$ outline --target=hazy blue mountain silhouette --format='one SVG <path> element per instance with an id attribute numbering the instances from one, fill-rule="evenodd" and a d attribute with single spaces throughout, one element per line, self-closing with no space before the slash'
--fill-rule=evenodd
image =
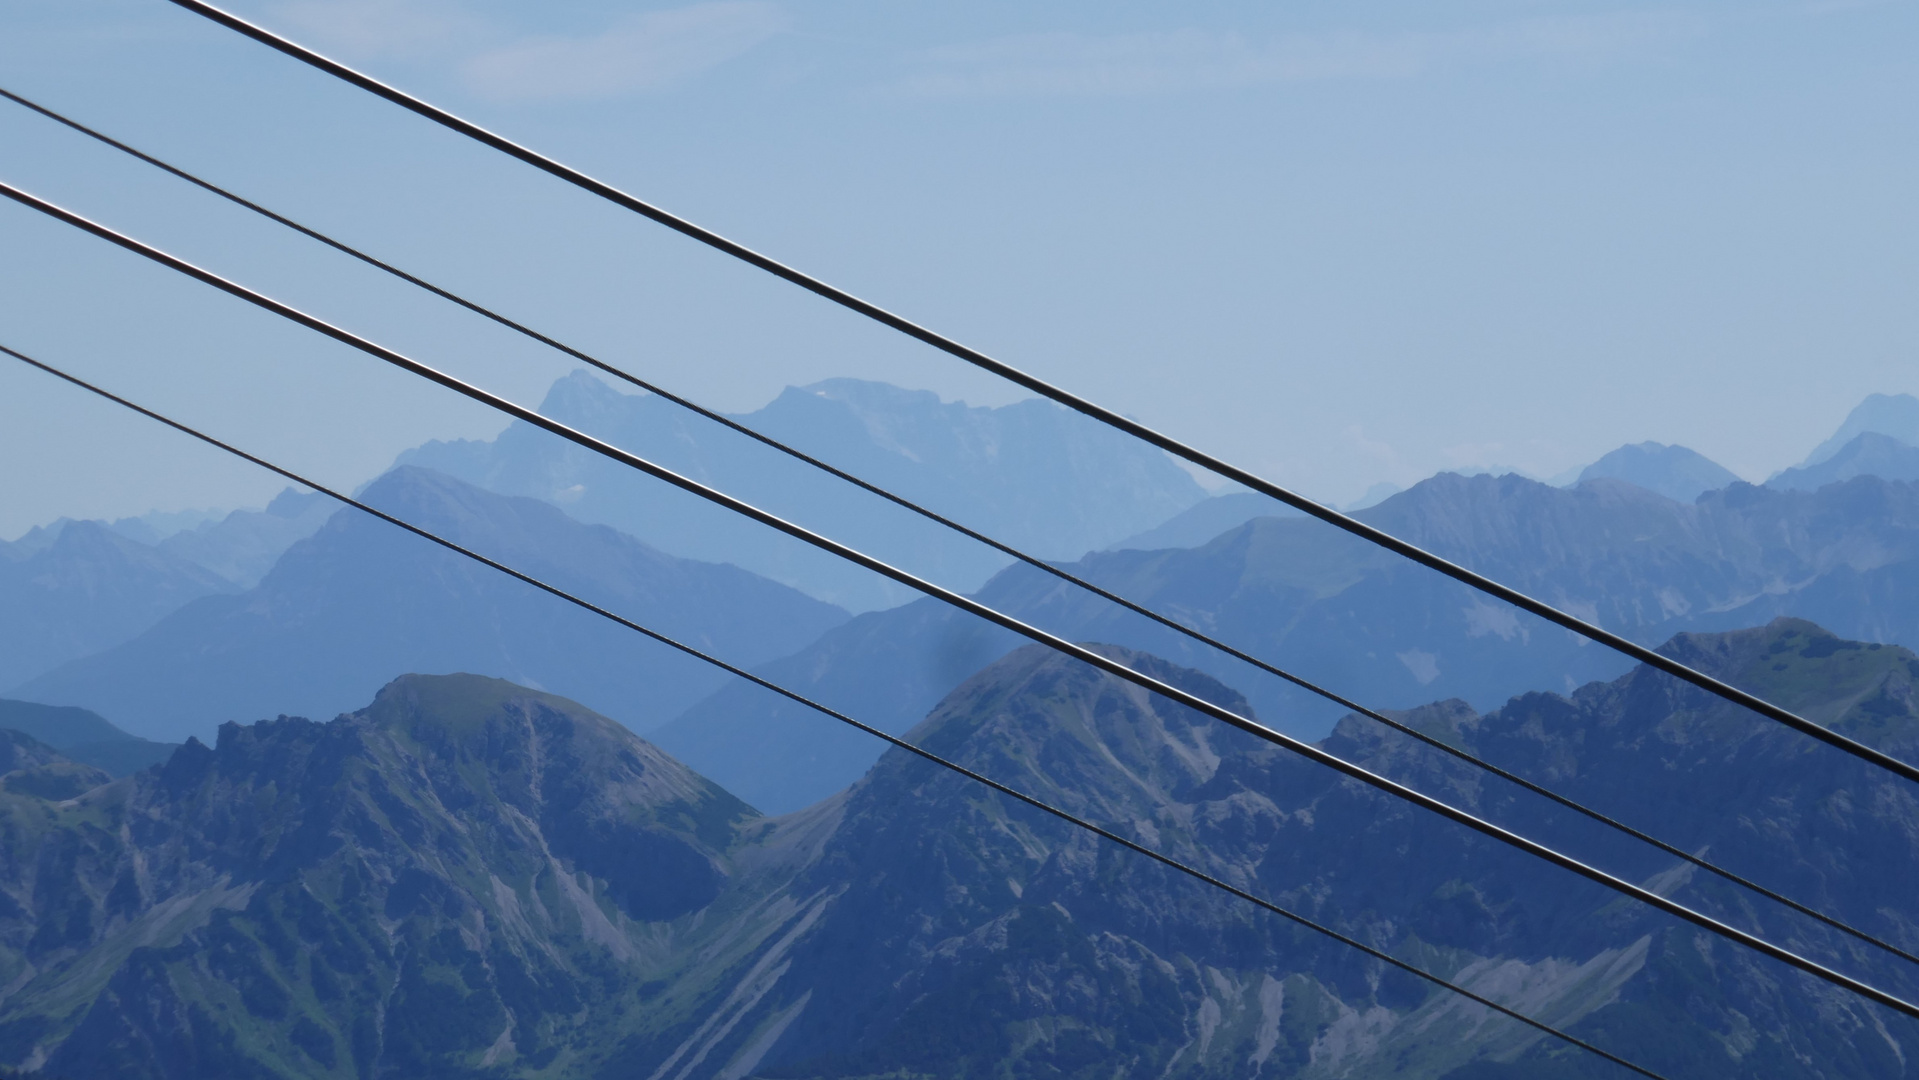
<path id="1" fill-rule="evenodd" d="M 1043 558 L 1074 558 L 1156 525 L 1203 499 L 1203 490 L 1163 454 L 1050 403 L 1034 400 L 992 409 L 942 402 L 935 394 L 849 378 L 787 390 L 763 409 L 737 417 L 744 423 Z M 491 490 L 548 499 L 581 520 L 609 524 L 670 553 L 738 565 L 854 610 L 881 609 L 911 598 L 902 588 L 518 422 L 492 442 L 434 442 L 402 455 L 399 461 L 437 469 Z M 950 586 L 974 589 L 1008 560 L 650 395 L 622 394 L 586 372 L 556 381 L 540 412 Z"/>
<path id="2" fill-rule="evenodd" d="M 111 776 L 122 776 L 165 760 L 177 746 L 139 738 L 122 730 L 94 712 L 70 706 L 51 706 L 29 702 L 0 699 L 0 729 L 20 732 L 57 751 L 69 759 L 101 769 Z"/>
<path id="3" fill-rule="evenodd" d="M 315 533 L 339 508 L 330 497 L 314 492 L 300 492 L 288 487 L 261 510 L 237 510 L 191 528 L 182 529 L 157 541 L 155 547 L 193 562 L 249 589 L 258 583 L 289 546 Z"/>
<path id="4" fill-rule="evenodd" d="M 1812 490 L 1859 476 L 1873 476 L 1888 480 L 1919 481 L 1919 447 L 1878 432 L 1868 431 L 1856 436 L 1835 452 L 1813 465 L 1784 470 L 1767 481 L 1767 487 L 1785 490 Z"/>
<path id="5" fill-rule="evenodd" d="M 1855 639 L 1919 643 L 1919 486 L 1864 477 L 1813 492 L 1780 491 L 1739 483 L 1685 505 L 1622 481 L 1601 478 L 1564 490 L 1518 477 L 1439 475 L 1358 515 L 1367 522 L 1642 642 L 1655 644 L 1678 632 L 1752 625 L 1786 614 L 1813 619 Z M 1074 565 L 1087 578 L 1373 707 L 1404 708 L 1437 698 L 1459 698 L 1486 709 L 1525 689 L 1616 677 L 1627 665 L 1616 655 L 1309 519 L 1258 518 L 1193 549 L 1098 552 Z M 905 731 L 968 673 L 1018 645 L 1021 639 L 924 599 L 899 609 L 862 615 L 764 671 L 837 707 L 894 732 Z M 825 796 L 864 772 L 880 749 L 874 742 L 740 684 L 730 684 L 651 736 L 676 756 L 769 813 L 791 810 Z M 1060 635 L 1142 648 L 1241 687 L 1267 721 L 1303 737 L 1321 737 L 1339 713 L 1283 683 L 1029 569 L 1014 567 L 979 589 L 977 597 Z"/>
<path id="6" fill-rule="evenodd" d="M 713 669 L 381 522 L 356 513 L 340 513 L 311 538 L 294 545 L 257 587 L 243 594 L 209 597 L 186 606 L 135 639 L 24 683 L 12 696 L 95 709 L 136 734 L 166 741 L 210 733 L 221 723 L 291 712 L 327 716 L 344 711 L 402 672 L 474 671 L 564 691 L 641 730 L 668 719 L 721 684 Z M 496 495 L 424 469 L 403 466 L 369 486 L 366 501 L 737 662 L 756 663 L 791 652 L 845 619 L 845 612 L 735 567 L 674 558 L 607 527 L 580 524 L 545 502 Z"/>
<path id="7" fill-rule="evenodd" d="M 0 687 L 11 686 L 65 663 L 127 641 L 179 607 L 198 598 L 237 591 L 239 587 L 193 562 L 124 537 L 98 521 L 63 521 L 37 529 L 13 544 L 0 544 L 0 658 Z"/>
<path id="8" fill-rule="evenodd" d="M 1127 538 L 1109 546 L 1113 550 L 1127 549 L 1148 550 L 1198 546 L 1227 531 L 1257 517 L 1300 517 L 1303 513 L 1262 494 L 1242 491 L 1213 496 L 1191 507 L 1156 527 Z"/>
<path id="9" fill-rule="evenodd" d="M 1834 435 L 1814 449 L 1797 468 L 1804 469 L 1819 465 L 1832 458 L 1860 435 L 1869 432 L 1888 436 L 1910 446 L 1919 446 L 1919 399 L 1909 394 L 1871 394 L 1851 411 Z"/>
<path id="10" fill-rule="evenodd" d="M 1703 492 L 1720 489 L 1740 480 L 1735 474 L 1689 448 L 1652 442 L 1625 445 L 1605 455 L 1581 471 L 1575 482 L 1604 478 L 1623 480 L 1682 503 L 1691 503 Z"/>

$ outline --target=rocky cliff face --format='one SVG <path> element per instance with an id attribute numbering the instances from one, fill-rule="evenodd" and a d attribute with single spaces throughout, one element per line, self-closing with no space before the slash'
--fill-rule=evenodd
<path id="1" fill-rule="evenodd" d="M 35 790 L 37 770 L 74 768 L 25 741 L 0 789 L 0 1061 L 69 1076 L 382 1076 L 723 1078 L 1244 1076 L 1582 1080 L 1611 1073 L 1529 1030 L 903 753 L 890 752 L 853 788 L 801 813 L 768 820 L 610 721 L 557 698 L 474 676 L 399 679 L 367 709 L 323 725 L 295 718 L 223 728 L 216 748 L 190 744 L 160 768 L 78 792 Z M 1020 649 L 964 682 L 912 734 L 932 749 L 1676 1077 L 1901 1077 L 1919 1028 L 1162 700 L 1039 649 Z M 1454 700 L 1405 713 L 1407 720 L 1902 944 L 1919 947 L 1919 808 L 1914 791 L 1818 744 L 1642 670 L 1565 695 L 1528 694 L 1485 716 Z M 1854 942 L 1567 817 L 1403 738 L 1348 718 L 1327 747 L 1910 996 L 1919 979 Z M 1667 647 L 1696 664 L 1896 753 L 1919 758 L 1918 656 L 1783 620 L 1755 631 L 1679 637 Z M 1233 709 L 1246 702 L 1217 680 L 1140 653 L 1101 649 Z"/>
<path id="2" fill-rule="evenodd" d="M 470 676 L 400 679 L 368 709 L 325 725 L 295 718 L 223 728 L 216 748 L 190 742 L 164 766 L 59 802 L 8 781 L 0 798 L 7 834 L 0 1052 L 11 1062 L 68 1076 L 461 1076 L 485 1070 L 573 1069 L 672 968 L 677 936 L 719 897 L 734 871 L 724 854 L 751 810 L 607 720 L 575 705 L 495 681 Z M 718 941 L 714 957 L 751 943 Z"/>

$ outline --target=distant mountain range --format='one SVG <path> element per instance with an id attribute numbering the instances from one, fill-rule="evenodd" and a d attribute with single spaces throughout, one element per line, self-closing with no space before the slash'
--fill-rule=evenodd
<path id="1" fill-rule="evenodd" d="M 1610 1071 L 1566 1046 L 896 750 L 849 790 L 798 814 L 770 820 L 613 722 L 557 697 L 474 676 L 407 676 L 384 688 L 369 708 L 324 724 L 292 718 L 223 727 L 213 749 L 191 741 L 162 766 L 113 782 L 24 737 L 0 736 L 0 825 L 12 839 L 0 872 L 0 1062 L 53 1076 L 602 1078 L 1111 1077 L 1435 1080 L 1590 1080 Z M 966 680 L 911 735 L 929 748 L 1535 1015 L 1671 1077 L 1910 1078 L 1919 1026 L 1047 651 L 1025 647 Z M 1670 680 L 1639 670 L 1566 696 L 1530 693 L 1482 716 L 1458 701 L 1423 707 L 1403 718 L 1899 943 L 1919 937 L 1909 898 L 1919 863 L 1910 785 Z M 1919 977 L 1812 923 L 1780 913 L 1353 718 L 1324 741 L 1328 748 L 1911 997 Z M 1670 654 L 1899 756 L 1919 757 L 1918 656 L 1784 620 L 1760 629 L 1675 639 Z M 1141 653 L 1109 655 L 1236 709 L 1246 703 L 1219 682 Z"/>
<path id="2" fill-rule="evenodd" d="M 353 512 L 337 514 L 313 537 L 295 544 L 258 586 L 243 593 L 206 596 L 175 611 L 132 640 L 29 680 L 14 692 L 23 699 L 85 706 L 141 736 L 169 742 L 210 733 L 226 720 L 249 721 L 288 712 L 332 717 L 402 673 L 470 671 L 507 676 L 590 700 L 640 731 L 658 725 L 722 684 L 712 669 L 379 521 Z M 369 503 L 737 662 L 753 664 L 791 653 L 846 618 L 845 612 L 735 567 L 674 558 L 608 528 L 581 524 L 545 502 L 496 495 L 427 470 L 405 466 L 386 475 L 361 495 Z"/>
<path id="3" fill-rule="evenodd" d="M 1919 480 L 1919 397 L 1873 394 L 1854 409 L 1832 438 L 1815 449 L 1800 466 L 1781 471 L 1766 482 L 1766 486 L 1786 490 L 1811 490 L 1866 474 L 1889 480 Z M 1569 487 L 1594 479 L 1622 480 L 1682 503 L 1692 503 L 1702 494 L 1740 482 L 1738 475 L 1687 447 L 1649 442 L 1621 446 L 1587 466 L 1571 469 L 1547 481 L 1554 486 Z M 1212 497 L 1160 525 L 1109 546 L 1115 548 L 1198 547 L 1219 534 L 1260 516 L 1290 516 L 1292 512 L 1273 501 L 1250 493 L 1236 492 Z M 1377 484 L 1345 511 L 1368 509 L 1404 489 L 1390 484 Z M 1452 470 L 1463 476 L 1525 474 L 1507 467 Z"/>
<path id="4" fill-rule="evenodd" d="M 1871 476 L 1891 480 L 1919 481 L 1919 448 L 1888 435 L 1869 431 L 1858 435 L 1835 452 L 1814 464 L 1785 470 L 1769 479 L 1766 486 L 1784 490 L 1816 490 L 1829 484 L 1840 483 L 1859 476 Z"/>
<path id="5" fill-rule="evenodd" d="M 71 522 L 0 546 L 0 638 L 0 687 L 11 686 L 68 661 L 93 654 L 126 641 L 192 600 L 240 591 L 238 586 L 190 560 L 133 541 L 96 522 Z"/>
<path id="6" fill-rule="evenodd" d="M 1806 469 L 1819 465 L 1834 457 L 1861 434 L 1874 433 L 1887 436 L 1907 445 L 1919 445 L 1919 399 L 1909 394 L 1871 394 L 1851 411 L 1834 435 L 1814 449 L 1798 468 Z"/>
<path id="7" fill-rule="evenodd" d="M 299 492 L 289 488 L 274 498 L 263 510 L 237 510 L 191 528 L 179 530 L 155 542 L 159 549 L 198 564 L 243 587 L 251 588 L 261 580 L 284 552 L 296 542 L 314 534 L 340 507 L 330 498 L 315 492 Z"/>
<path id="8" fill-rule="evenodd" d="M 1165 454 L 1046 401 L 1031 400 L 993 409 L 941 402 L 934 394 L 848 378 L 788 390 L 762 409 L 736 420 L 1013 545 L 1047 558 L 1074 558 L 1155 526 L 1204 498 L 1204 491 Z M 492 442 L 431 443 L 402 455 L 399 462 L 432 468 L 493 491 L 547 499 L 582 521 L 611 525 L 668 553 L 737 565 L 854 611 L 891 607 L 912 597 L 901 587 L 518 422 Z M 973 589 L 1009 560 L 651 395 L 625 395 L 583 371 L 556 382 L 540 412 L 953 588 Z"/>
<path id="9" fill-rule="evenodd" d="M 0 594 L 15 614 L 0 638 L 0 692 L 91 708 L 162 742 L 286 709 L 330 716 L 404 670 L 474 670 L 546 685 L 649 731 L 721 686 L 696 668 L 629 667 L 631 641 L 600 626 L 539 633 L 553 600 L 513 601 L 418 563 L 379 565 L 391 552 L 362 532 L 336 533 L 269 583 L 266 571 L 336 512 L 323 496 L 285 492 L 264 510 L 151 516 L 104 525 L 60 522 L 0 548 Z M 1041 402 L 983 410 L 877 384 L 841 379 L 789 392 L 744 420 L 1048 556 L 1082 560 L 1081 571 L 1373 702 L 1406 706 L 1438 692 L 1488 706 L 1518 688 L 1614 675 L 1616 661 L 1331 535 L 1268 499 L 1242 491 L 1208 498 L 1170 461 Z M 1878 395 L 1859 406 L 1830 444 L 1768 487 L 1817 496 L 1798 510 L 1727 479 L 1731 474 L 1682 446 L 1628 445 L 1589 466 L 1562 499 L 1519 477 L 1436 477 L 1361 514 L 1578 610 L 1589 604 L 1614 626 L 1647 638 L 1801 613 L 1863 638 L 1918 641 L 1900 609 L 1906 523 L 1901 497 L 1818 494 L 1832 480 L 1900 475 L 1918 452 L 1879 428 L 1908 433 L 1919 401 Z M 1302 732 L 1322 733 L 1333 716 L 1313 703 L 1018 569 L 985 583 L 1005 559 L 900 515 L 665 405 L 577 373 L 555 383 L 544 409 L 947 583 L 973 589 L 1061 632 L 1140 645 L 1245 685 L 1260 708 Z M 612 522 L 707 562 L 730 559 L 859 608 L 911 600 L 904 590 L 518 426 L 491 443 L 428 444 L 406 459 L 438 462 L 497 492 L 526 491 L 561 511 L 539 527 L 581 538 L 579 519 Z M 840 617 L 803 616 L 785 636 L 735 632 L 736 660 L 785 662 L 806 685 L 902 728 L 1015 640 L 924 606 L 882 611 L 813 640 Z M 873 751 L 784 721 L 784 705 L 730 689 L 657 734 L 664 744 L 766 809 L 802 806 L 858 776 Z M 518 512 L 451 512 L 467 539 L 525 551 Z M 820 766 L 796 786 L 771 767 L 793 754 Z M 720 602 L 698 628 L 754 617 Z M 636 691 L 640 671 L 661 680 Z"/>
<path id="10" fill-rule="evenodd" d="M 1562 490 L 1521 478 L 1442 474 L 1357 515 L 1361 520 L 1649 645 L 1685 630 L 1718 630 L 1797 614 L 1866 640 L 1919 643 L 1919 487 L 1864 477 L 1813 492 L 1780 491 L 1738 483 L 1685 505 L 1622 481 L 1601 479 Z M 1315 521 L 1259 517 L 1195 549 L 1101 552 L 1072 565 L 1081 576 L 1374 707 L 1405 708 L 1436 697 L 1458 697 L 1485 709 L 1533 686 L 1571 687 L 1625 670 L 1618 656 Z M 895 610 L 862 615 L 763 671 L 831 704 L 903 732 L 972 671 L 1022 643 L 1020 638 L 925 599 Z M 650 736 L 675 755 L 765 811 L 784 812 L 820 799 L 866 771 L 878 750 L 868 742 L 744 684 L 730 685 Z M 1269 722 L 1306 737 L 1323 736 L 1339 713 L 1313 697 L 1028 568 L 1006 570 L 976 594 L 979 599 L 1068 638 L 1121 643 L 1174 659 L 1242 688 Z"/>

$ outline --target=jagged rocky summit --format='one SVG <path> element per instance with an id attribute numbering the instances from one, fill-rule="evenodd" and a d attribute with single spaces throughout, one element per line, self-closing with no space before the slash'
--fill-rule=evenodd
<path id="1" fill-rule="evenodd" d="M 14 778 L 75 768 L 26 743 L 0 787 L 0 826 L 9 838 L 0 895 L 0 1062 L 54 1076 L 836 1078 L 880 1076 L 1585 1078 L 1609 1075 L 1573 1051 L 909 755 L 891 751 L 853 788 L 799 813 L 769 820 L 606 718 L 555 697 L 476 676 L 405 677 L 364 710 L 323 724 L 292 718 L 222 729 L 217 747 L 190 743 L 163 766 L 73 793 Z M 929 748 L 1677 1077 L 1904 1077 L 1919 1025 L 1872 1008 L 1067 659 L 1029 647 L 966 679 L 911 735 Z M 1402 717 L 1911 948 L 1919 832 L 1912 791 L 1840 754 L 1644 669 L 1564 695 L 1529 694 L 1483 716 L 1454 700 Z M 1675 638 L 1674 654 L 1899 755 L 1919 757 L 1918 657 L 1785 619 L 1756 630 Z M 1910 995 L 1914 978 L 1852 943 L 1585 827 L 1401 738 L 1348 718 L 1327 747 Z M 1109 654 L 1237 710 L 1245 700 L 1218 681 L 1141 653 Z"/>

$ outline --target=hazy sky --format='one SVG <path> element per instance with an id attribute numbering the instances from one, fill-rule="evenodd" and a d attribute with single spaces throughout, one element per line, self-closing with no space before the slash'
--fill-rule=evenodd
<path id="1" fill-rule="evenodd" d="M 1753 480 L 1798 461 L 1868 392 L 1919 392 L 1919 4 L 1892 2 L 1634 4 L 1533 2 L 893 4 L 807 0 L 727 0 L 691 5 L 480 0 L 234 0 L 233 7 L 728 235 L 1320 498 L 1344 502 L 1380 479 L 1404 484 L 1442 468 L 1498 464 L 1549 475 L 1640 439 L 1685 443 Z M 993 404 L 1017 395 L 950 361 L 451 135 L 158 0 L 10 0 L 0 7 L 0 83 L 716 405 L 746 411 L 790 384 L 855 374 Z M 0 339 L 346 485 L 363 481 L 424 438 L 490 435 L 501 419 L 9 204 L 0 209 Z M 0 101 L 0 176 L 529 402 L 570 366 Z M 0 538 L 53 518 L 257 503 L 281 486 L 10 363 L 0 365 Z"/>

